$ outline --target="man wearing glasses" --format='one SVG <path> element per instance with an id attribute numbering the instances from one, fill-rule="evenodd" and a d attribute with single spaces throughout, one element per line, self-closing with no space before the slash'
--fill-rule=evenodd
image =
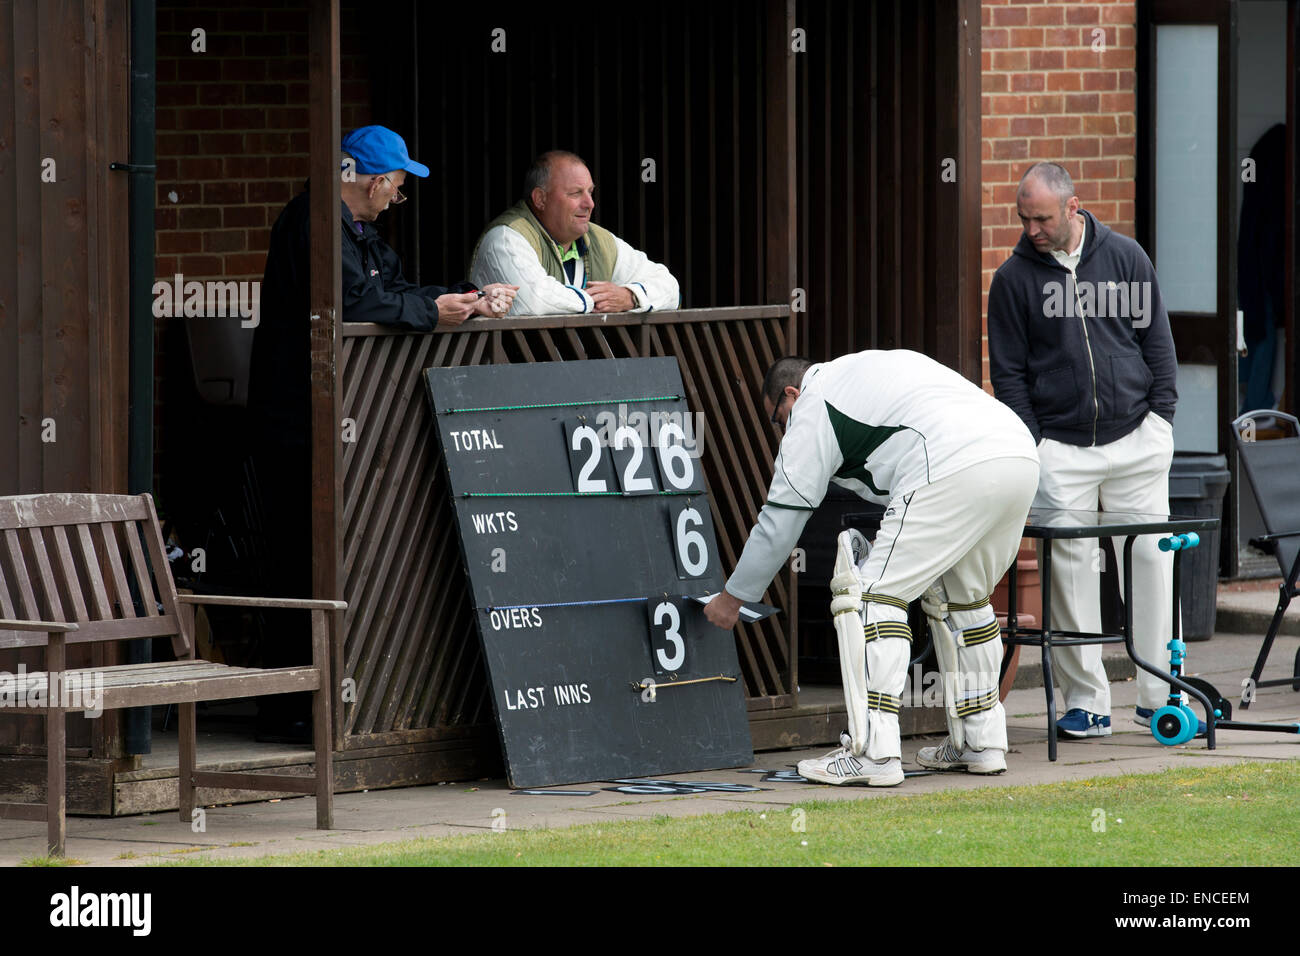
<path id="1" fill-rule="evenodd" d="M 253 457 L 262 492 L 267 537 L 279 553 L 289 552 L 287 560 L 272 562 L 265 588 L 270 596 L 310 597 L 310 464 L 310 192 L 305 190 L 284 208 L 272 230 L 251 357 L 248 407 Z M 382 126 L 365 126 L 350 133 L 341 141 L 342 319 L 346 322 L 372 322 L 421 332 L 456 327 L 474 315 L 499 316 L 508 312 L 517 288 L 497 283 L 478 290 L 466 281 L 450 286 L 416 286 L 404 278 L 399 257 L 371 225 L 391 205 L 406 201 L 400 189 L 409 174 L 428 177 L 428 168 L 410 158 L 403 137 Z M 310 741 L 310 703 L 305 693 L 302 700 L 290 703 L 278 698 L 260 698 L 259 739 L 284 742 Z M 306 620 L 294 612 L 281 612 L 283 620 L 267 620 L 271 640 L 264 653 L 264 666 L 287 666 L 308 660 L 310 641 Z"/>
<path id="2" fill-rule="evenodd" d="M 742 601 L 759 601 L 832 482 L 887 507 L 873 546 L 855 529 L 839 535 L 831 607 L 837 632 L 849 727 L 838 751 L 797 764 L 800 775 L 824 783 L 894 786 L 904 779 L 898 718 L 911 650 L 907 605 L 920 596 L 928 618 L 943 682 L 949 739 L 937 747 L 921 748 L 916 761 L 926 768 L 988 774 L 1005 772 L 1006 728 L 998 691 L 1003 642 L 988 596 L 1017 554 L 1026 515 L 1038 483 L 1038 460 L 1030 432 L 1011 410 L 948 368 L 915 351 L 870 351 L 847 355 L 821 365 L 790 356 L 773 364 L 762 385 L 763 409 L 784 432 L 767 498 L 730 579 L 704 610 L 709 622 L 727 630 L 735 625 Z"/>

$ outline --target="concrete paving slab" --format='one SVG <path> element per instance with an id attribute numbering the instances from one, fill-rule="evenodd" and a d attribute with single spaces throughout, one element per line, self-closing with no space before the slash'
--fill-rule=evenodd
<path id="1" fill-rule="evenodd" d="M 1278 601 L 1281 577 L 1261 580 L 1234 582 L 1222 582 L 1218 587 L 1215 630 L 1225 632 L 1258 633 L 1262 638 L 1275 612 Z M 1300 600 L 1293 600 L 1284 614 L 1281 633 L 1288 635 L 1300 635 Z"/>

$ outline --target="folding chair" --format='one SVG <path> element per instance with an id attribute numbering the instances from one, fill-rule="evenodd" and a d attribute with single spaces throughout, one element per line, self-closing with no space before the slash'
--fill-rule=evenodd
<path id="1" fill-rule="evenodd" d="M 1250 541 L 1252 545 L 1276 556 L 1283 578 L 1278 603 L 1250 677 L 1249 689 L 1291 684 L 1293 690 L 1300 691 L 1300 650 L 1296 656 L 1292 678 L 1261 681 L 1260 677 L 1287 608 L 1297 593 L 1297 576 L 1300 571 L 1300 422 L 1293 416 L 1271 410 L 1257 410 L 1242 414 L 1230 424 L 1243 468 L 1256 497 L 1266 534 Z M 1241 709 L 1248 709 L 1254 693 L 1243 693 Z"/>

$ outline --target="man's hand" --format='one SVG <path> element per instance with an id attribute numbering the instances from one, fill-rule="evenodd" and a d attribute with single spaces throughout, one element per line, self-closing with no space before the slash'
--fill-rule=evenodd
<path id="1" fill-rule="evenodd" d="M 610 282 L 596 281 L 587 284 L 586 291 L 594 299 L 594 311 L 604 313 L 615 313 L 628 311 L 636 307 L 636 299 L 628 288 Z"/>
<path id="2" fill-rule="evenodd" d="M 476 292 L 467 293 L 447 293 L 438 297 L 435 301 L 438 311 L 438 326 L 446 328 L 458 326 L 471 316 L 480 300 Z"/>
<path id="3" fill-rule="evenodd" d="M 731 630 L 737 622 L 740 610 L 744 602 L 731 595 L 724 589 L 714 596 L 704 608 L 704 613 L 707 620 L 715 626 L 727 630 Z"/>
<path id="4" fill-rule="evenodd" d="M 475 314 L 491 317 L 498 317 L 505 316 L 509 311 L 520 286 L 501 283 L 493 283 L 482 287 L 481 291 L 486 294 L 478 300 L 474 310 Z"/>

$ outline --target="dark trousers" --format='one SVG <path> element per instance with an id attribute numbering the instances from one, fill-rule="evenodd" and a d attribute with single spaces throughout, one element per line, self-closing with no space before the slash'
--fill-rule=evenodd
<path id="1" fill-rule="evenodd" d="M 285 598 L 310 598 L 312 554 L 310 505 L 311 501 L 310 448 L 299 442 L 274 443 L 264 438 L 255 447 L 254 460 L 261 488 L 268 557 L 262 583 L 262 596 Z M 311 660 L 310 615 L 305 610 L 269 609 L 264 612 L 266 630 L 261 663 L 266 667 L 284 667 L 308 664 Z M 279 724 L 310 720 L 310 696 L 309 692 L 259 698 L 259 724 Z"/>

